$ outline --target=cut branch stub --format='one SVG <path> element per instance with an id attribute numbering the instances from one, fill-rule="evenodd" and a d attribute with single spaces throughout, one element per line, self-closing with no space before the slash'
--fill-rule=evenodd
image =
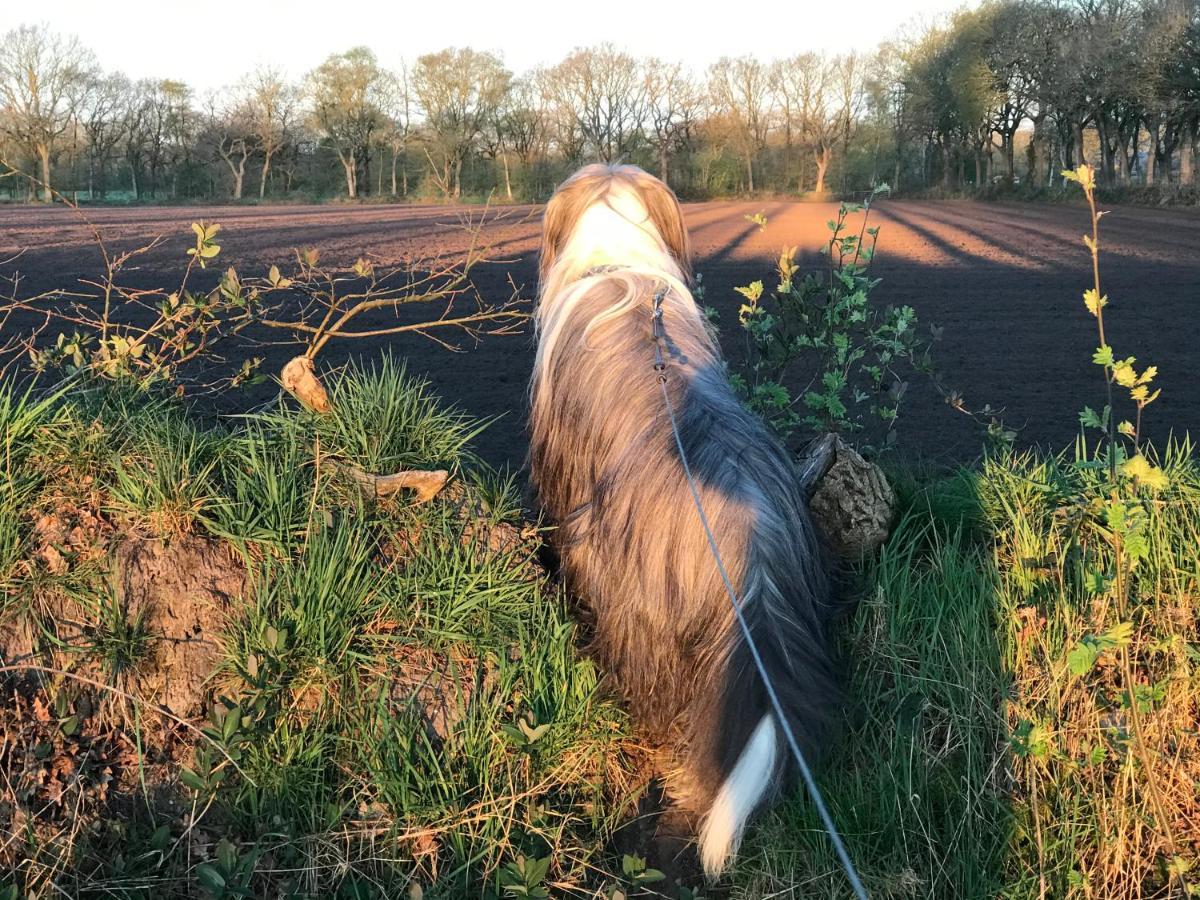
<path id="1" fill-rule="evenodd" d="M 351 465 L 345 465 L 345 469 L 352 479 L 357 483 L 371 496 L 376 498 L 389 496 L 402 489 L 411 489 L 415 491 L 415 500 L 420 503 L 427 502 L 437 495 L 447 482 L 450 474 L 445 470 L 436 470 L 430 471 L 414 470 L 404 471 L 388 475 L 373 474 Z"/>
<path id="2" fill-rule="evenodd" d="M 875 551 L 889 536 L 896 509 L 896 497 L 883 472 L 835 435 L 830 434 L 815 440 L 800 461 L 801 478 L 810 498 L 809 504 L 813 519 L 824 535 L 834 553 L 845 560 L 856 560 Z"/>
<path id="3" fill-rule="evenodd" d="M 390 496 L 403 489 L 414 490 L 416 503 L 426 503 L 439 493 L 450 477 L 446 470 L 409 470 L 385 475 L 370 473 L 350 463 L 338 463 L 340 467 L 373 499 Z M 285 366 L 281 374 L 281 382 L 284 388 L 309 409 L 322 415 L 331 415 L 333 410 L 326 391 L 316 374 L 314 364 L 310 357 L 302 355 L 294 358 Z"/>
<path id="4" fill-rule="evenodd" d="M 286 364 L 281 374 L 281 382 L 283 387 L 309 409 L 320 414 L 328 414 L 333 411 L 327 393 L 315 373 L 314 363 L 310 357 L 301 355 L 294 358 Z"/>
<path id="5" fill-rule="evenodd" d="M 811 440 L 800 454 L 797 463 L 798 476 L 806 496 L 810 498 L 835 462 L 838 440 L 834 434 L 827 433 Z"/>

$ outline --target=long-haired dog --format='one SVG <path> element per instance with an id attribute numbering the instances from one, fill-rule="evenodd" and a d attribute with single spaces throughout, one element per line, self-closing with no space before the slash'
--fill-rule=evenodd
<path id="1" fill-rule="evenodd" d="M 654 297 L 661 293 L 665 383 L 676 415 L 684 453 L 755 643 L 801 747 L 815 750 L 835 692 L 825 628 L 831 589 L 797 474 L 788 454 L 732 391 L 714 341 L 689 290 L 691 252 L 680 206 L 668 186 L 636 167 L 590 165 L 559 187 L 545 211 L 537 313 L 538 346 L 531 388 L 531 470 L 543 509 L 555 523 L 563 572 L 594 616 L 594 651 L 619 685 L 639 726 L 665 750 L 665 793 L 699 828 L 699 854 L 706 872 L 717 875 L 736 851 L 747 819 L 774 792 L 788 769 L 788 751 L 706 538 L 673 436 L 655 364 Z"/>

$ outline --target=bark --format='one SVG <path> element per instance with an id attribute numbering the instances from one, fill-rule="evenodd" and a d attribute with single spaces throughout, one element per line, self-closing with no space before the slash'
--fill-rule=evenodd
<path id="1" fill-rule="evenodd" d="M 42 196 L 43 202 L 48 203 L 53 202 L 50 178 L 50 158 L 49 147 L 45 145 L 37 147 L 41 170 L 42 190 Z"/>
<path id="2" fill-rule="evenodd" d="M 1197 129 L 1193 124 L 1190 135 L 1186 137 L 1180 150 L 1180 185 L 1191 186 L 1195 184 L 1195 174 L 1197 150 Z"/>
<path id="3" fill-rule="evenodd" d="M 753 155 L 747 152 L 746 159 L 746 168 L 748 189 L 749 193 L 753 193 L 755 189 L 754 183 L 753 160 Z"/>
<path id="4" fill-rule="evenodd" d="M 1148 186 L 1154 185 L 1157 174 L 1156 169 L 1157 159 L 1159 152 L 1159 145 L 1157 125 L 1151 127 L 1147 132 L 1148 140 L 1148 145 L 1146 155 L 1146 162 L 1144 174 L 1144 183 Z"/>
<path id="5" fill-rule="evenodd" d="M 391 176 L 390 193 L 393 198 L 397 195 L 397 161 L 398 155 L 394 149 L 393 149 L 391 161 Z"/>
<path id="6" fill-rule="evenodd" d="M 344 169 L 346 180 L 348 198 L 353 199 L 357 199 L 357 163 L 353 151 L 350 151 L 344 155 L 339 151 L 338 155 Z"/>
<path id="7" fill-rule="evenodd" d="M 1084 127 L 1082 122 L 1074 122 L 1072 126 L 1073 150 L 1071 157 L 1068 161 L 1067 168 L 1074 168 L 1084 160 Z"/>
<path id="8" fill-rule="evenodd" d="M 814 154 L 814 160 L 816 167 L 816 180 L 814 188 L 814 193 L 821 195 L 825 193 L 825 181 L 832 154 L 831 149 L 825 148 Z"/>
<path id="9" fill-rule="evenodd" d="M 259 199 L 265 198 L 265 193 L 270 167 L 272 153 L 268 151 L 265 154 L 260 178 Z"/>
<path id="10" fill-rule="evenodd" d="M 507 154 L 501 154 L 502 163 L 503 167 L 504 181 L 507 200 L 511 202 L 513 197 L 510 174 L 510 169 Z"/>

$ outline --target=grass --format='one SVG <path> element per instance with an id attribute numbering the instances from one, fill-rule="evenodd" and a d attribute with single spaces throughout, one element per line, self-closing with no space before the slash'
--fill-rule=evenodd
<path id="1" fill-rule="evenodd" d="M 0 393 L 6 479 L 0 486 L 0 569 L 7 580 L 0 629 L 32 620 L 40 632 L 70 645 L 73 671 L 128 687 L 132 671 L 153 662 L 155 637 L 84 550 L 64 548 L 71 568 L 52 573 L 38 555 L 38 516 L 88 508 L 123 534 L 166 543 L 213 537 L 233 549 L 249 585 L 218 624 L 221 649 L 204 736 L 161 722 L 147 702 L 119 721 L 69 678 L 9 681 L 1 705 L 0 784 L 0 896 L 135 896 L 434 897 L 604 896 L 636 879 L 609 844 L 644 787 L 624 717 L 586 657 L 562 590 L 537 570 L 515 478 L 486 470 L 469 451 L 479 426 L 437 400 L 391 360 L 350 368 L 329 383 L 338 417 L 329 421 L 281 405 L 217 426 L 199 427 L 184 407 L 108 390 L 55 395 Z M 1135 490 L 1147 550 L 1120 585 L 1116 555 L 1130 543 L 1114 540 L 1102 468 L 1084 444 L 1062 457 L 1008 454 L 954 473 L 895 473 L 904 513 L 883 552 L 854 572 L 858 608 L 841 631 L 851 703 L 841 745 L 822 767 L 823 790 L 873 897 L 1179 897 L 1200 852 L 1199 631 L 1200 462 L 1186 443 L 1164 450 L 1165 491 Z M 794 791 L 750 832 L 735 870 L 719 891 L 696 886 L 698 894 L 744 898 L 849 896 L 811 804 Z M 439 466 L 460 473 L 454 487 L 426 506 L 364 499 L 337 464 L 343 460 L 373 471 Z M 83 639 L 51 614 L 66 608 L 89 625 Z"/>
<path id="2" fill-rule="evenodd" d="M 873 897 L 1181 897 L 1195 880 L 1200 856 L 1200 571 L 1200 465 L 1190 444 L 1173 444 L 1160 460 L 1172 487 L 1148 499 L 1147 554 L 1134 568 L 1126 608 L 1120 609 L 1109 577 L 1116 570 L 1115 543 L 1102 506 L 1079 499 L 1105 496 L 1105 469 L 1082 443 L 1071 455 L 1007 454 L 986 461 L 982 469 L 901 484 L 908 508 L 879 558 L 863 569 L 861 606 L 844 634 L 854 702 L 842 752 L 826 770 L 823 788 Z M 811 804 L 799 796 L 782 805 L 750 838 L 738 865 L 736 897 L 849 897 Z M 1134 703 L 1140 713 L 1140 739 L 1132 719 Z M 1162 797 L 1161 816 L 1151 799 L 1155 789 Z"/>

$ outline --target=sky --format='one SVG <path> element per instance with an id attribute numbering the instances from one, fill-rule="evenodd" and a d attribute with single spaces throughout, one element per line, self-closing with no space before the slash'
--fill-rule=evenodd
<path id="1" fill-rule="evenodd" d="M 609 41 L 636 55 L 681 60 L 699 71 L 721 56 L 754 53 L 768 59 L 808 50 L 870 50 L 903 26 L 931 19 L 961 5 L 963 0 L 860 0 L 851 4 L 769 0 L 673 3 L 656 0 L 585 2 L 578 0 L 489 0 L 333 0 L 239 0 L 52 0 L 42 3 L 0 2 L 0 33 L 21 24 L 45 24 L 53 30 L 77 35 L 107 70 L 119 69 L 134 78 L 157 77 L 184 80 L 200 92 L 232 83 L 262 64 L 272 66 L 297 79 L 329 55 L 359 45 L 369 46 L 386 67 L 451 45 L 498 52 L 515 73 L 560 60 L 573 48 Z"/>

